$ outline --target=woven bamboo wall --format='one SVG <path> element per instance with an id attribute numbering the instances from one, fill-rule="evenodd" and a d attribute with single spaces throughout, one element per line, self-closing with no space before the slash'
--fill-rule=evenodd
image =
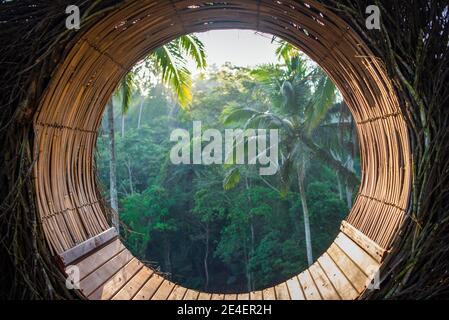
<path id="1" fill-rule="evenodd" d="M 384 249 L 389 249 L 405 216 L 411 185 L 411 154 L 407 129 L 395 93 L 382 64 L 367 48 L 353 30 L 341 19 L 313 1 L 299 1 L 235 0 L 225 2 L 137 0 L 131 1 L 108 16 L 84 34 L 55 74 L 43 100 L 35 120 L 37 164 L 35 172 L 39 211 L 49 244 L 54 253 L 61 253 L 109 228 L 105 214 L 99 204 L 92 161 L 98 129 L 106 103 L 119 81 L 133 65 L 157 47 L 183 34 L 208 30 L 236 28 L 251 29 L 273 34 L 291 42 L 320 64 L 340 89 L 357 123 L 360 144 L 363 179 L 354 205 L 346 220 Z"/>

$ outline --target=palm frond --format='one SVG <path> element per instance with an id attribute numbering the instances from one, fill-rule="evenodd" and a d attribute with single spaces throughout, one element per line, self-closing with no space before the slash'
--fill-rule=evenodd
<path id="1" fill-rule="evenodd" d="M 306 112 L 306 124 L 308 132 L 311 133 L 321 122 L 326 116 L 331 107 L 334 105 L 336 94 L 336 87 L 329 77 L 323 75 L 319 80 L 311 102 L 308 106 Z"/>
<path id="2" fill-rule="evenodd" d="M 228 125 L 233 123 L 237 123 L 242 121 L 246 121 L 255 115 L 261 113 L 257 110 L 251 108 L 247 108 L 235 105 L 229 105 L 223 109 L 221 116 L 223 124 Z"/>
<path id="3" fill-rule="evenodd" d="M 147 59 L 150 61 L 155 61 L 156 67 L 162 74 L 162 80 L 166 85 L 170 86 L 177 96 L 179 105 L 184 109 L 189 109 L 192 101 L 192 96 L 191 89 L 192 85 L 191 72 L 186 68 L 187 62 L 186 56 L 191 57 L 198 67 L 202 69 L 206 67 L 206 55 L 204 45 L 195 35 L 185 35 L 155 50 L 152 56 Z"/>
<path id="4" fill-rule="evenodd" d="M 176 50 L 173 44 L 169 44 L 155 50 L 154 55 L 158 66 L 162 74 L 162 81 L 171 87 L 177 95 L 179 105 L 184 109 L 189 109 L 192 99 L 191 89 L 192 83 L 189 70 L 185 66 L 185 62 L 180 52 Z"/>
<path id="5" fill-rule="evenodd" d="M 136 87 L 134 83 L 134 74 L 133 72 L 129 72 L 122 80 L 120 84 L 120 89 L 122 101 L 122 114 L 126 114 L 129 110 L 130 105 L 132 97 L 133 94 Z"/>
<path id="6" fill-rule="evenodd" d="M 283 63 L 288 63 L 291 59 L 299 54 L 299 53 L 298 49 L 288 42 L 286 41 L 281 41 L 280 44 L 276 50 L 276 54 L 278 58 L 283 60 L 285 62 Z"/>
<path id="7" fill-rule="evenodd" d="M 202 69 L 206 68 L 207 65 L 205 48 L 203 43 L 199 40 L 197 36 L 193 35 L 184 35 L 179 38 L 179 46 L 185 53 L 191 57 L 196 64 L 197 68 Z"/>
<path id="8" fill-rule="evenodd" d="M 235 167 L 230 170 L 229 170 L 224 178 L 223 183 L 223 187 L 226 191 L 230 190 L 234 188 L 239 184 L 241 177 L 240 170 L 236 167 Z"/>

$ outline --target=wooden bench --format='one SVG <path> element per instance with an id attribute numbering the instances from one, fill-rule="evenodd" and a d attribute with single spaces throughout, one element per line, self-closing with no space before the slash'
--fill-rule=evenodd
<path id="1" fill-rule="evenodd" d="M 341 227 L 341 231 L 335 240 L 326 252 L 318 258 L 316 262 L 306 270 L 277 286 L 254 292 L 230 294 L 208 293 L 185 288 L 166 279 L 150 268 L 144 265 L 125 248 L 114 229 L 112 228 L 95 237 L 90 239 L 59 255 L 58 259 L 68 274 L 76 266 L 79 271 L 79 288 L 86 298 L 94 300 L 248 300 L 349 300 L 356 299 L 363 293 L 374 278 L 387 252 L 348 223 L 344 221 Z"/>

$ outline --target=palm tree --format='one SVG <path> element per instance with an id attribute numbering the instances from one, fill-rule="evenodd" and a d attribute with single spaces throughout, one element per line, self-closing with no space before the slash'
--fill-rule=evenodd
<path id="1" fill-rule="evenodd" d="M 122 140 L 125 136 L 125 117 L 129 110 L 130 105 L 132 98 L 132 96 L 135 90 L 136 86 L 134 79 L 135 79 L 135 75 L 133 71 L 131 71 L 124 77 L 120 83 L 119 88 L 116 93 L 116 95 L 120 95 L 122 100 L 121 103 L 122 108 L 121 113 L 121 134 Z"/>
<path id="2" fill-rule="evenodd" d="M 146 68 L 152 72 L 161 74 L 161 79 L 164 84 L 168 85 L 175 95 L 177 101 L 182 108 L 186 109 L 190 106 L 192 99 L 191 89 L 192 83 L 190 70 L 186 68 L 186 56 L 192 58 L 198 69 L 204 69 L 207 65 L 205 52 L 203 43 L 194 35 L 186 35 L 180 37 L 164 46 L 157 49 L 150 55 L 144 61 Z M 123 78 L 116 93 L 122 97 L 122 138 L 124 137 L 125 131 L 125 117 L 129 109 L 132 96 L 137 89 L 140 89 L 142 95 L 142 86 L 138 83 L 136 74 L 140 66 L 137 66 Z M 143 101 L 141 98 L 141 110 L 143 106 Z"/>
<path id="3" fill-rule="evenodd" d="M 114 114 L 114 110 L 113 99 L 111 98 L 109 102 L 107 107 L 108 119 L 108 131 L 109 143 L 108 147 L 109 153 L 109 166 L 110 188 L 110 203 L 112 210 L 112 224 L 116 229 L 118 233 L 119 229 L 118 204 L 117 188 L 116 167 L 115 143 Z"/>
<path id="4" fill-rule="evenodd" d="M 326 117 L 318 127 L 314 131 L 314 140 L 321 146 L 329 149 L 333 158 L 343 164 L 350 172 L 355 172 L 355 160 L 358 149 L 358 145 L 356 127 L 354 120 L 351 115 L 349 110 L 344 101 L 333 104 Z M 352 207 L 352 197 L 356 186 L 348 184 L 337 170 L 336 175 L 340 199 L 346 202 L 348 208 Z"/>
<path id="5" fill-rule="evenodd" d="M 264 66 L 253 72 L 254 78 L 262 84 L 262 90 L 269 96 L 269 100 L 273 106 L 268 110 L 235 106 L 225 109 L 224 123 L 245 120 L 245 128 L 258 127 L 281 129 L 281 164 L 280 168 L 281 188 L 281 193 L 285 196 L 289 190 L 292 176 L 296 176 L 302 207 L 305 232 L 307 258 L 309 265 L 313 263 L 313 256 L 310 229 L 309 215 L 304 182 L 309 161 L 307 154 L 311 154 L 340 173 L 348 181 L 348 185 L 357 183 L 358 178 L 330 154 L 313 141 L 311 135 L 324 119 L 329 110 L 334 104 L 336 89 L 331 80 L 318 68 L 309 68 L 305 60 L 299 52 L 287 43 L 282 43 L 277 52 L 279 57 L 283 60 L 285 65 L 281 68 L 272 65 Z M 225 178 L 225 188 L 231 187 L 240 181 L 238 169 L 233 168 Z"/>
<path id="6" fill-rule="evenodd" d="M 164 46 L 156 49 L 153 55 L 149 56 L 148 63 L 152 64 L 156 71 L 160 72 L 163 83 L 167 84 L 174 92 L 180 106 L 184 109 L 188 109 L 191 105 L 192 99 L 191 89 L 192 83 L 190 71 L 186 68 L 186 56 L 192 58 L 198 69 L 203 69 L 207 66 L 206 55 L 203 43 L 194 35 L 184 35 Z"/>
<path id="7" fill-rule="evenodd" d="M 187 61 L 186 57 L 190 57 L 195 63 L 198 68 L 202 69 L 206 67 L 206 55 L 203 43 L 194 35 L 185 35 L 157 49 L 150 55 L 146 58 L 144 62 L 148 69 L 161 73 L 162 82 L 170 87 L 174 94 L 181 108 L 188 109 L 192 101 L 191 86 L 192 84 L 190 71 L 186 67 Z M 112 219 L 113 224 L 119 231 L 117 186 L 116 177 L 115 139 L 113 101 L 113 97 L 121 97 L 121 135 L 123 139 L 125 135 L 125 116 L 129 109 L 133 94 L 139 86 L 136 82 L 136 69 L 132 69 L 121 81 L 118 88 L 111 99 L 108 105 L 109 148 L 110 164 L 110 199 L 111 207 L 115 212 Z M 143 106 L 143 98 L 141 101 L 141 109 Z"/>

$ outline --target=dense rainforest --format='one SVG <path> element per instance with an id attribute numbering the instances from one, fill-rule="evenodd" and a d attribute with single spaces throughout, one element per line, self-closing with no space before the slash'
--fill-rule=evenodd
<path id="1" fill-rule="evenodd" d="M 341 220 L 348 214 L 359 182 L 360 168 L 355 125 L 350 113 L 334 85 L 312 61 L 287 43 L 280 42 L 278 50 L 279 63 L 247 68 L 227 64 L 206 66 L 206 52 L 195 35 L 166 45 L 135 67 L 123 81 L 108 105 L 97 141 L 96 167 L 105 197 L 119 214 L 120 233 L 129 249 L 138 257 L 174 281 L 191 288 L 209 291 L 234 292 L 260 289 L 284 280 L 305 268 L 327 248 L 337 234 Z M 201 121 L 203 129 L 214 128 L 222 132 L 230 128 L 253 129 L 278 129 L 280 138 L 279 151 L 279 166 L 275 175 L 260 175 L 257 165 L 174 165 L 170 159 L 170 152 L 175 143 L 169 139 L 173 130 L 181 128 L 191 132 L 193 121 Z M 185 55 L 193 57 L 202 71 L 193 77 L 182 62 Z"/>

